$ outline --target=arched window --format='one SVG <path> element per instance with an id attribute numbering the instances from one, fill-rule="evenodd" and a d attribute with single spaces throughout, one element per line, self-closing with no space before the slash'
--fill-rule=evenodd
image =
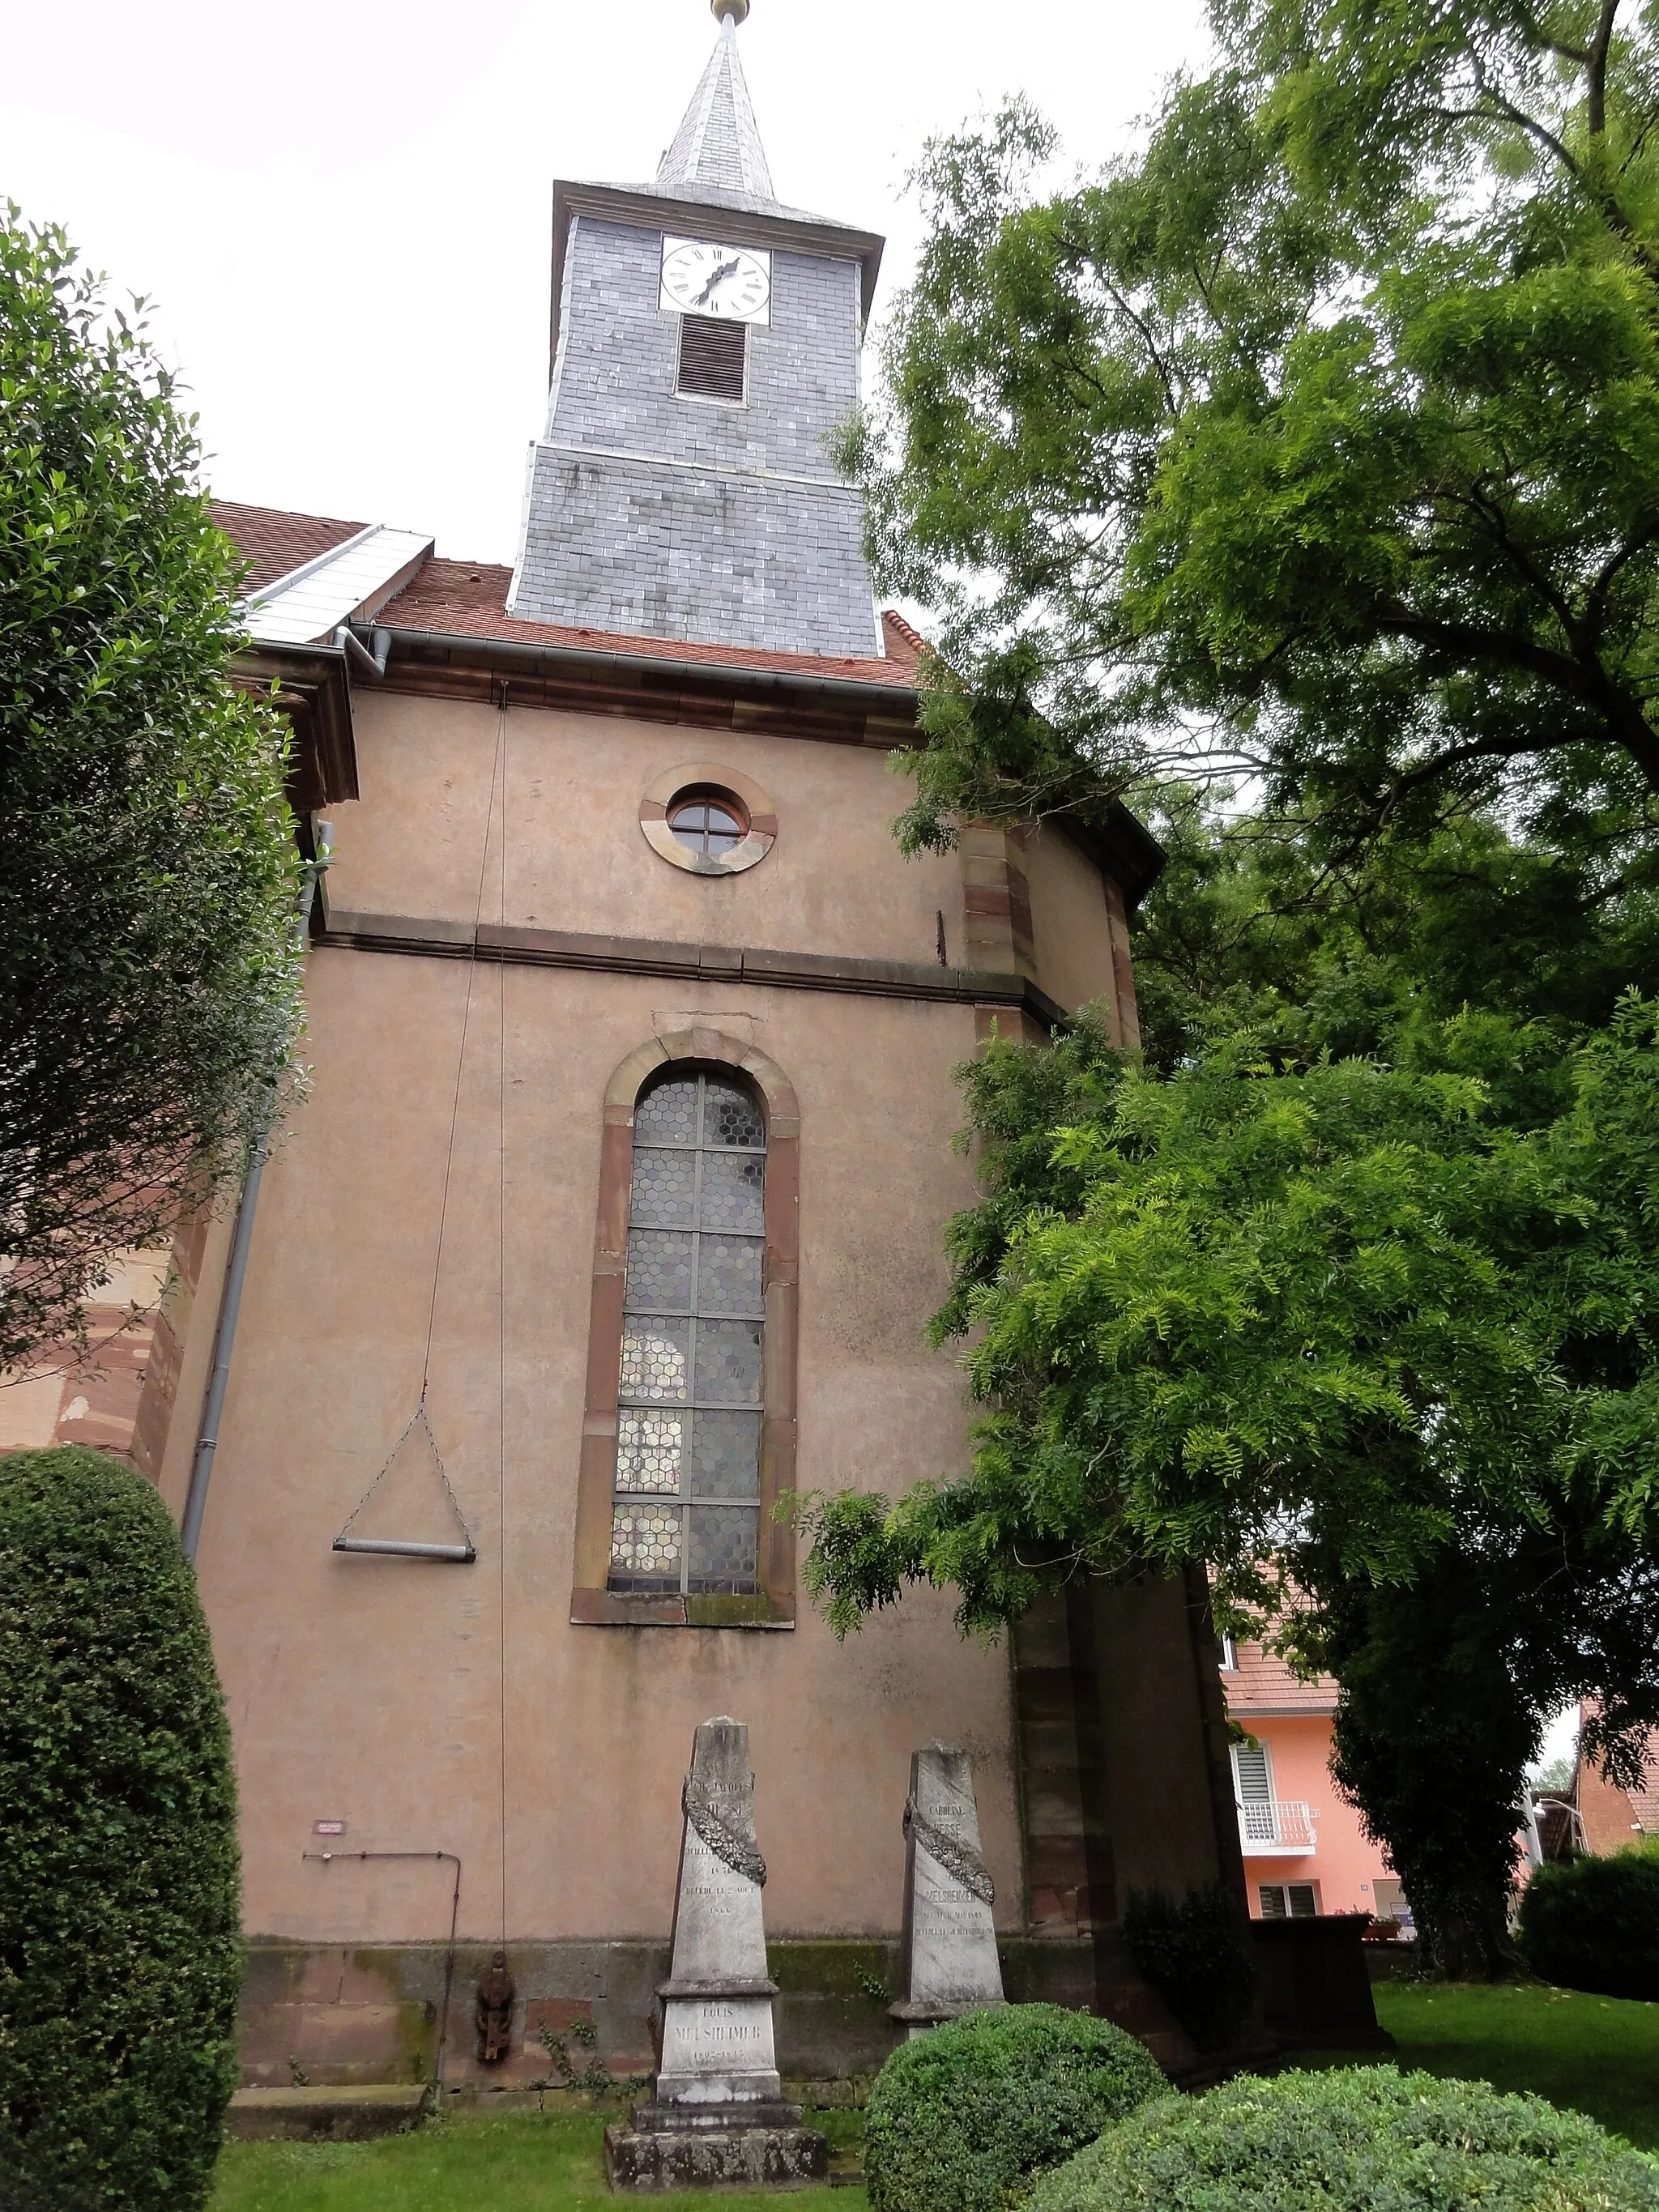
<path id="1" fill-rule="evenodd" d="M 767 1143 L 764 1115 L 748 1088 L 724 1072 L 670 1074 L 639 1098 L 634 1118 L 608 1587 L 613 1592 L 660 1595 L 748 1595 L 758 1590 Z"/>

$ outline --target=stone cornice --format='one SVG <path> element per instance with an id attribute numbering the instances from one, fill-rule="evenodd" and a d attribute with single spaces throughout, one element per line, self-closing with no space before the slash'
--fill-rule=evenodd
<path id="1" fill-rule="evenodd" d="M 933 965 L 769 949 L 645 939 L 441 919 L 391 916 L 348 911 L 331 902 L 317 942 L 321 947 L 516 964 L 896 999 L 915 1003 L 1006 1007 L 1051 1029 L 1066 1018 L 1064 1009 L 1024 976 Z"/>

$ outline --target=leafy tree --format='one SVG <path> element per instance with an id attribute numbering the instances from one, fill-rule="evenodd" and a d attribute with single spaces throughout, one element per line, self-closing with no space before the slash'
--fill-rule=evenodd
<path id="1" fill-rule="evenodd" d="M 1627 841 L 1617 826 L 1568 823 L 1517 841 L 1488 811 L 1459 808 L 1423 836 L 1390 830 L 1354 854 L 1334 856 L 1307 823 L 1231 810 L 1227 795 L 1172 785 L 1150 795 L 1149 816 L 1170 856 L 1138 919 L 1133 947 L 1143 1043 L 1151 1065 L 1166 1073 L 1181 1065 L 1198 1038 L 1248 1028 L 1278 1061 L 1367 1054 L 1436 1060 L 1455 1048 L 1456 1065 L 1486 1078 L 1500 1119 L 1548 1118 L 1565 1100 L 1561 1075 L 1568 1048 L 1610 1020 L 1621 991 L 1659 989 L 1659 845 Z"/>
<path id="2" fill-rule="evenodd" d="M 234 602 L 241 570 L 198 489 L 197 432 L 142 326 L 108 305 L 58 229 L 28 227 L 12 206 L 0 218 L 0 805 L 8 830 L 0 851 L 0 1367 L 82 1328 L 81 1303 L 118 1249 L 164 1238 L 182 1205 L 235 1165 L 289 1055 L 298 1022 L 298 975 L 292 928 L 295 858 L 283 796 L 284 738 L 276 714 L 232 685 L 227 665 L 241 632 Z"/>
<path id="3" fill-rule="evenodd" d="M 1659 1048 L 1653 1011 L 1634 1000 L 1565 1058 L 1561 1110 L 1519 1126 L 1493 1112 L 1492 1085 L 1456 1066 L 1472 1024 L 1441 1023 L 1413 1064 L 1326 1059 L 1278 1068 L 1247 1036 L 1216 1042 L 1164 1080 L 1124 1063 L 1086 1019 L 1047 1053 L 1002 1043 L 963 1072 L 987 1195 L 951 1229 L 954 1283 L 934 1334 L 970 1340 L 963 1364 L 982 1413 L 969 1473 L 888 1500 L 862 1492 L 813 1503 L 807 1580 L 842 1633 L 917 1578 L 956 1589 L 963 1628 L 991 1632 L 1070 1573 L 1128 1576 L 1210 1560 L 1224 1609 L 1292 1602 L 1287 1638 L 1298 1656 L 1339 1673 L 1340 1770 L 1395 1858 L 1435 1958 L 1457 1970 L 1498 1968 L 1514 1813 L 1546 1714 L 1582 1687 L 1606 1695 L 1594 1749 L 1619 1766 L 1659 1707 L 1659 1596 L 1653 1587 L 1655 1316 L 1659 1311 Z M 1455 1767 L 1468 1815 L 1425 1832 L 1426 1808 L 1444 1809 L 1448 1765 L 1411 1766 L 1414 1740 L 1443 1753 L 1459 1726 L 1474 1748 Z M 1437 1740 L 1423 1705 L 1451 1717 Z"/>
<path id="4" fill-rule="evenodd" d="M 871 495 L 872 548 L 883 581 L 928 604 L 943 625 L 906 842 L 945 844 L 960 817 L 1091 807 L 1156 775 L 1249 768 L 1275 804 L 1318 818 L 1340 849 L 1386 822 L 1427 822 L 1448 802 L 1502 796 L 1516 820 L 1613 810 L 1638 837 L 1651 826 L 1659 781 L 1654 617 L 1659 540 L 1659 66 L 1650 16 L 1618 1 L 1408 0 L 1213 0 L 1219 64 L 1206 79 L 1175 82 L 1142 151 L 1069 190 L 1040 191 L 1053 134 L 1018 101 L 982 127 L 932 144 L 920 175 L 927 228 L 916 280 L 893 319 L 878 410 L 849 429 L 844 455 Z"/>

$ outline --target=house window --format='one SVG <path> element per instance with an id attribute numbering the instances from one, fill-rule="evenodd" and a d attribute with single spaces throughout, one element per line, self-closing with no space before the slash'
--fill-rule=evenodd
<path id="1" fill-rule="evenodd" d="M 1230 1634 L 1223 1634 L 1220 1638 L 1220 1667 L 1223 1671 L 1237 1671 L 1237 1647 L 1235 1638 Z"/>
<path id="2" fill-rule="evenodd" d="M 1270 1756 L 1265 1743 L 1249 1746 L 1235 1745 L 1231 1749 L 1236 1791 L 1241 1807 L 1271 1802 L 1273 1796 Z"/>
<path id="3" fill-rule="evenodd" d="M 1261 1917 L 1265 1919 L 1318 1917 L 1320 1909 L 1317 1883 L 1261 1884 L 1258 1888 Z"/>
<path id="4" fill-rule="evenodd" d="M 657 1595 L 747 1595 L 757 1589 L 766 1130 L 759 1104 L 732 1077 L 701 1073 L 663 1080 L 641 1098 L 635 1111 L 609 1582 L 611 1591 Z"/>

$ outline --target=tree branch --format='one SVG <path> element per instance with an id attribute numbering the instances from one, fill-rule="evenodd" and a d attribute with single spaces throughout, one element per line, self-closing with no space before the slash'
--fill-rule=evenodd
<path id="1" fill-rule="evenodd" d="M 1651 788 L 1659 793 L 1659 738 L 1638 704 L 1617 685 L 1601 665 L 1540 645 L 1531 639 L 1481 629 L 1478 624 L 1443 621 L 1419 614 L 1395 602 L 1378 607 L 1378 631 L 1398 636 L 1466 661 L 1489 661 L 1534 675 L 1551 688 L 1589 707 L 1604 720 L 1609 739 L 1625 750 Z M 1516 752 L 1548 750 L 1541 745 L 1516 745 Z"/>
<path id="2" fill-rule="evenodd" d="M 1606 135 L 1606 88 L 1608 52 L 1620 0 L 1603 0 L 1587 64 L 1587 126 L 1592 137 Z"/>

